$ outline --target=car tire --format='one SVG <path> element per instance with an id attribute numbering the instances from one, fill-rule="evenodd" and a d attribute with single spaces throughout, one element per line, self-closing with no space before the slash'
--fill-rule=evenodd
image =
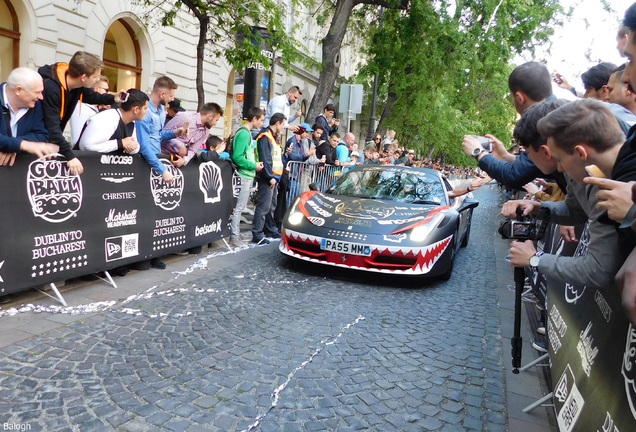
<path id="1" fill-rule="evenodd" d="M 471 212 L 469 216 L 466 230 L 465 234 L 460 245 L 461 248 L 466 248 L 469 242 L 470 233 L 472 220 L 472 209 Z"/>
<path id="2" fill-rule="evenodd" d="M 454 260 L 455 258 L 454 253 L 453 255 L 450 262 L 448 270 L 439 276 L 439 279 L 442 280 L 446 281 L 450 279 L 452 275 L 454 264 Z"/>

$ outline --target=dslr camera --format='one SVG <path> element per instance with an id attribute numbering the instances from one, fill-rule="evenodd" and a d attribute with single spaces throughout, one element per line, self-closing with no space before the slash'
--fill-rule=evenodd
<path id="1" fill-rule="evenodd" d="M 538 240 L 542 238 L 549 222 L 549 210 L 546 208 L 540 208 L 539 214 L 536 216 L 524 216 L 522 209 L 517 209 L 517 217 L 515 220 L 505 219 L 501 222 L 498 231 L 502 238 L 506 239 L 510 239 L 523 241 L 528 240 Z"/>

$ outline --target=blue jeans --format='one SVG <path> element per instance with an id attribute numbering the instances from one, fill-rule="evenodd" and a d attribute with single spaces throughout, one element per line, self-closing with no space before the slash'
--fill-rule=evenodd
<path id="1" fill-rule="evenodd" d="M 255 208 L 252 226 L 252 239 L 257 241 L 269 235 L 278 233 L 274 217 L 274 212 L 276 207 L 278 191 L 278 183 L 272 189 L 268 180 L 264 180 L 259 177 L 257 182 L 258 186 L 257 199 L 257 203 Z"/>

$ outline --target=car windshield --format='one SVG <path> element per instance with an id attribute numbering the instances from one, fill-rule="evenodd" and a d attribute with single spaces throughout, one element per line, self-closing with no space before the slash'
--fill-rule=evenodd
<path id="1" fill-rule="evenodd" d="M 446 196 L 444 187 L 439 177 L 416 169 L 403 169 L 376 167 L 363 168 L 365 169 L 348 171 L 326 192 L 331 194 L 373 199 L 381 199 L 407 203 L 422 204 L 438 204 L 445 203 Z"/>

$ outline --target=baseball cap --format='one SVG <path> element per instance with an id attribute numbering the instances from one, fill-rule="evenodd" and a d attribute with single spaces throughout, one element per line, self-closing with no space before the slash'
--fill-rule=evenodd
<path id="1" fill-rule="evenodd" d="M 181 107 L 181 100 L 177 98 L 174 98 L 173 101 L 169 102 L 169 104 L 168 104 L 170 108 L 177 112 L 180 112 L 185 111 L 184 108 Z"/>
<path id="2" fill-rule="evenodd" d="M 306 131 L 307 132 L 312 132 L 314 131 L 309 124 L 304 122 L 299 125 L 304 128 Z"/>
<path id="3" fill-rule="evenodd" d="M 359 152 L 355 151 L 353 151 L 352 153 L 351 151 L 351 156 L 358 156 L 359 158 Z"/>

